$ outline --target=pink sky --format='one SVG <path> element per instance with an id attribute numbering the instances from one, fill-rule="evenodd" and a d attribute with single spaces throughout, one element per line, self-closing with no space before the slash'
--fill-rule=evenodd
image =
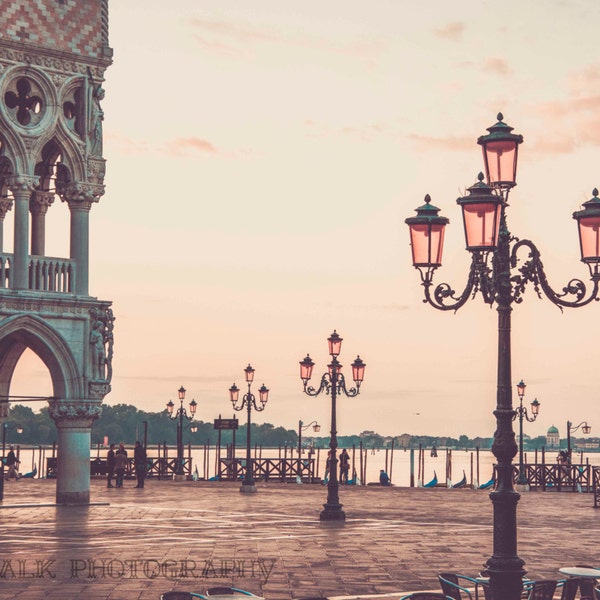
<path id="1" fill-rule="evenodd" d="M 338 429 L 341 435 L 372 429 L 384 434 L 492 435 L 495 427 L 496 313 L 476 298 L 455 314 L 440 313 L 423 304 L 419 275 L 411 266 L 405 217 L 412 216 L 427 192 L 450 220 L 443 267 L 436 278 L 462 290 L 469 264 L 456 200 L 483 169 L 477 139 L 500 111 L 525 141 L 521 148 L 517 188 L 512 192 L 508 226 L 515 235 L 537 243 L 553 287 L 560 290 L 571 277 L 587 278 L 587 269 L 580 263 L 576 227 L 571 215 L 600 183 L 600 71 L 596 26 L 600 19 L 600 5 L 594 2 L 510 1 L 499 10 L 489 2 L 417 3 L 277 0 L 248 3 L 178 0 L 177 8 L 158 0 L 111 0 L 110 37 L 115 63 L 107 72 L 105 114 L 106 195 L 92 211 L 91 294 L 114 301 L 116 320 L 113 390 L 107 403 L 129 403 L 148 410 L 161 410 L 183 384 L 199 404 L 197 416 L 204 421 L 231 414 L 227 390 L 234 381 L 240 386 L 247 362 L 255 366 L 257 387 L 264 382 L 271 390 L 269 405 L 256 419 L 291 428 L 316 418 L 328 430 L 329 400 L 304 397 L 297 364 L 310 351 L 318 375 L 326 369 L 326 338 L 335 327 L 344 339 L 341 361 L 348 366 L 358 353 L 368 365 L 361 395 L 339 403 Z M 566 421 L 595 423 L 598 305 L 563 313 L 528 289 L 524 303 L 513 312 L 513 381 L 526 380 L 528 399 L 542 402 L 539 419 L 524 431 L 540 436 L 554 423 L 563 434 Z M 13 394 L 35 380 L 42 394 L 50 391 L 43 366 L 30 361 L 19 372 Z M 49 252 L 65 256 L 64 239 L 48 235 Z"/>

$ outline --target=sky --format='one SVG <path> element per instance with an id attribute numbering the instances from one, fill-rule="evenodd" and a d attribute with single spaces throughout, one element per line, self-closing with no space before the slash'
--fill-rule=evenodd
<path id="1" fill-rule="evenodd" d="M 105 195 L 91 211 L 90 294 L 112 302 L 116 319 L 112 390 L 105 403 L 130 403 L 144 410 L 161 411 L 182 384 L 198 404 L 197 417 L 204 421 L 233 416 L 228 390 L 233 382 L 242 388 L 247 363 L 256 368 L 254 392 L 264 382 L 271 391 L 266 410 L 252 419 L 290 428 L 316 420 L 329 431 L 331 397 L 303 395 L 298 362 L 309 352 L 315 363 L 315 385 L 328 364 L 327 337 L 335 328 L 343 339 L 340 361 L 348 368 L 358 353 L 367 365 L 360 396 L 338 399 L 338 435 L 374 430 L 383 435 L 492 436 L 495 428 L 497 345 L 497 314 L 477 296 L 454 314 L 424 305 L 419 273 L 412 267 L 406 218 L 413 215 L 427 193 L 448 219 L 443 265 L 433 281 L 464 289 L 470 257 L 464 246 L 462 219 L 456 201 L 484 170 L 477 138 L 495 123 L 498 111 L 525 141 L 520 147 L 517 187 L 511 192 L 507 223 L 513 235 L 537 244 L 551 284 L 558 291 L 573 277 L 588 281 L 588 270 L 580 261 L 576 224 L 572 215 L 600 184 L 600 58 L 597 33 L 600 4 L 594 0 L 468 1 L 419 3 L 396 0 L 357 1 L 225 0 L 110 0 L 109 37 L 115 61 L 106 72 L 104 110 Z M 541 405 L 537 422 L 525 424 L 525 434 L 535 437 L 555 424 L 566 438 L 566 422 L 587 421 L 598 436 L 597 342 L 600 305 L 561 311 L 548 300 L 539 300 L 530 285 L 512 317 L 512 380 L 527 383 L 526 404 L 537 398 Z M 18 367 L 13 394 L 35 382 L 41 394 L 51 392 L 45 367 L 31 358 Z M 47 254 L 64 257 L 64 239 L 53 240 L 48 226 Z"/>

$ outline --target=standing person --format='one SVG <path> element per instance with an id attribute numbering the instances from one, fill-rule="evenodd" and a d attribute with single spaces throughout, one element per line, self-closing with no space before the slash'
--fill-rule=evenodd
<path id="1" fill-rule="evenodd" d="M 340 456 L 340 483 L 348 483 L 348 476 L 350 464 L 349 463 L 349 455 L 346 449 L 343 450 Z"/>
<path id="2" fill-rule="evenodd" d="M 8 453 L 6 457 L 6 465 L 8 468 L 6 479 L 14 477 L 16 481 L 18 478 L 17 466 L 18 462 L 14 450 L 14 446 L 11 445 Z"/>
<path id="3" fill-rule="evenodd" d="M 109 449 L 107 453 L 107 487 L 110 488 L 114 487 L 112 484 L 112 478 L 114 477 L 115 469 L 115 443 L 111 443 Z"/>
<path id="4" fill-rule="evenodd" d="M 123 488 L 123 481 L 124 477 L 127 467 L 128 462 L 127 457 L 127 452 L 124 446 L 124 442 L 121 442 L 118 449 L 115 454 L 116 488 Z"/>
<path id="5" fill-rule="evenodd" d="M 143 488 L 146 474 L 147 466 L 147 455 L 145 447 L 141 443 L 140 441 L 136 441 L 134 451 L 134 460 L 135 470 L 137 482 L 136 488 Z"/>

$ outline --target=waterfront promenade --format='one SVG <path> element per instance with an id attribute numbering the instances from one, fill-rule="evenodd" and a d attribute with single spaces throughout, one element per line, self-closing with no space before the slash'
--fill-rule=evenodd
<path id="1" fill-rule="evenodd" d="M 201 591 L 218 584 L 234 585 L 273 600 L 318 596 L 355 598 L 370 596 L 397 598 L 407 591 L 438 588 L 437 575 L 441 570 L 476 574 L 492 551 L 492 508 L 488 492 L 465 489 L 392 488 L 341 486 L 339 495 L 348 519 L 341 529 L 319 524 L 319 513 L 327 497 L 324 485 L 257 483 L 258 494 L 239 494 L 237 483 L 147 481 L 145 489 L 135 489 L 133 481 L 126 481 L 124 489 L 107 489 L 103 480 L 92 480 L 92 505 L 88 507 L 54 506 L 55 480 L 23 480 L 7 482 L 0 512 L 2 527 L 2 552 L 0 558 L 0 599 L 157 600 L 162 592 L 173 590 Z M 592 494 L 523 492 L 519 506 L 519 553 L 531 578 L 559 578 L 558 567 L 598 563 L 597 538 L 600 510 L 593 508 Z"/>

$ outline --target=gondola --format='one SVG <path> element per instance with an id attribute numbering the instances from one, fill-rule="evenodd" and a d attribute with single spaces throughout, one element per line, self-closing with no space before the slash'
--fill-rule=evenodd
<path id="1" fill-rule="evenodd" d="M 436 472 L 434 470 L 434 476 L 432 480 L 423 486 L 424 487 L 429 488 L 434 487 L 437 485 L 438 481 Z"/>
<path id="2" fill-rule="evenodd" d="M 24 474 L 20 477 L 25 478 L 34 478 L 37 474 L 37 467 L 35 464 L 34 467 L 32 471 Z"/>
<path id="3" fill-rule="evenodd" d="M 452 486 L 453 489 L 456 489 L 466 487 L 467 483 L 467 480 L 466 475 L 464 470 L 463 472 L 463 476 L 462 480 L 453 485 Z"/>
<path id="4" fill-rule="evenodd" d="M 481 485 L 480 485 L 478 489 L 487 489 L 491 487 L 495 484 L 495 479 L 493 476 L 488 482 Z"/>

